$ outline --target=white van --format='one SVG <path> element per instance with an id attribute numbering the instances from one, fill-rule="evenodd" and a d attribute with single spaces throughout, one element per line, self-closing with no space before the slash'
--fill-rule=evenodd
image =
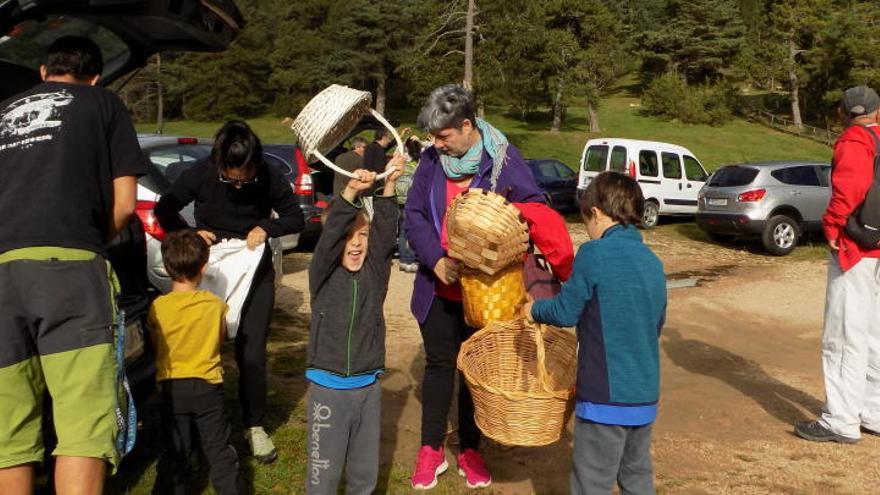
<path id="1" fill-rule="evenodd" d="M 581 158 L 578 187 L 578 198 L 582 195 L 592 178 L 605 171 L 612 171 L 627 174 L 637 180 L 641 187 L 646 201 L 643 225 L 647 229 L 656 225 L 659 215 L 694 215 L 697 210 L 699 192 L 709 175 L 691 151 L 681 146 L 659 142 L 612 138 L 590 139 L 586 144 Z"/>

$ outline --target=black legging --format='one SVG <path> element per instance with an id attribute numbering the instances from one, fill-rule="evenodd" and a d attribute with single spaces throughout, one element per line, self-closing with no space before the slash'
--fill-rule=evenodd
<path id="1" fill-rule="evenodd" d="M 268 332 L 274 306 L 275 292 L 274 282 L 275 274 L 270 246 L 266 244 L 264 254 L 255 273 L 250 292 L 244 304 L 238 332 L 235 341 L 236 359 L 240 376 L 238 387 L 239 397 L 242 410 L 242 418 L 245 428 L 262 425 L 266 405 L 267 389 L 266 350 Z"/>
<path id="2" fill-rule="evenodd" d="M 447 420 L 455 384 L 455 376 L 459 374 L 458 417 L 458 436 L 461 450 L 479 448 L 480 433 L 475 423 L 473 401 L 463 375 L 456 372 L 456 361 L 461 344 L 476 331 L 467 326 L 464 320 L 462 303 L 436 297 L 425 321 L 420 327 L 424 343 L 426 358 L 422 395 L 422 433 L 421 444 L 430 446 L 436 449 L 443 445 L 446 434 Z"/>

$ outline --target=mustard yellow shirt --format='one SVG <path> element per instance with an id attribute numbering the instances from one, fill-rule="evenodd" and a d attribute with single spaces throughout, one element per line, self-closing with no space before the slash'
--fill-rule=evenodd
<path id="1" fill-rule="evenodd" d="M 156 299 L 150 309 L 148 321 L 156 351 L 157 380 L 188 378 L 200 378 L 212 383 L 222 383 L 222 368 L 220 360 L 220 346 L 226 337 L 225 316 L 227 304 L 215 295 L 205 290 L 183 292 L 171 292 Z"/>

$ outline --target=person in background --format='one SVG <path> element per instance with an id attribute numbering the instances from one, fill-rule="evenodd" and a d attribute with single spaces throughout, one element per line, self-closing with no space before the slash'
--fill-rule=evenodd
<path id="1" fill-rule="evenodd" d="M 375 131 L 374 141 L 365 147 L 363 158 L 363 168 L 377 174 L 384 172 L 388 159 L 386 155 L 388 149 L 393 140 L 392 136 L 388 130 L 384 128 L 380 128 Z"/>
<path id="2" fill-rule="evenodd" d="M 398 244 L 399 266 L 400 270 L 411 273 L 415 273 L 418 269 L 418 264 L 415 255 L 410 246 L 406 235 L 405 216 L 405 206 L 407 199 L 408 192 L 411 186 L 413 177 L 417 168 L 420 157 L 424 147 L 421 141 L 416 136 L 412 136 L 407 139 L 404 146 L 408 159 L 404 169 L 403 174 L 396 182 L 396 188 L 397 200 L 400 207 L 400 213 L 398 229 Z"/>
<path id="3" fill-rule="evenodd" d="M 178 213 L 187 205 L 195 201 L 194 215 L 198 234 L 210 245 L 223 239 L 245 239 L 250 250 L 267 243 L 269 237 L 280 237 L 302 231 L 304 224 L 303 215 L 288 183 L 279 170 L 264 164 L 261 141 L 243 121 L 229 121 L 217 133 L 211 155 L 185 170 L 158 203 L 154 211 L 162 227 L 168 232 L 189 228 Z M 275 300 L 275 273 L 272 261 L 272 249 L 266 245 L 241 313 L 239 329 L 235 339 L 235 353 L 240 375 L 238 389 L 246 439 L 255 458 L 262 463 L 270 463 L 278 457 L 275 447 L 263 426 L 267 394 L 266 343 Z"/>
<path id="4" fill-rule="evenodd" d="M 343 153 L 336 158 L 335 163 L 340 167 L 349 172 L 352 172 L 363 167 L 365 149 L 368 144 L 366 138 L 358 136 L 351 139 L 350 150 Z M 334 198 L 339 195 L 345 187 L 349 178 L 341 174 L 334 174 L 333 191 Z"/>
<path id="5" fill-rule="evenodd" d="M 860 245 L 847 234 L 846 225 L 851 216 L 857 213 L 874 182 L 875 140 L 880 139 L 880 96 L 866 85 L 847 89 L 839 106 L 839 115 L 846 128 L 834 145 L 831 178 L 831 197 L 823 219 L 823 230 L 830 249 L 822 346 L 822 356 L 826 401 L 818 419 L 795 424 L 795 433 L 803 439 L 818 442 L 856 443 L 863 432 L 880 436 L 880 296 L 880 248 Z"/>

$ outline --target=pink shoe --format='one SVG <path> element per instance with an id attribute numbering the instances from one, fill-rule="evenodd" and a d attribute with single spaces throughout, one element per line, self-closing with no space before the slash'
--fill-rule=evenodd
<path id="1" fill-rule="evenodd" d="M 467 487 L 472 489 L 488 487 L 492 481 L 491 476 L 480 453 L 472 449 L 465 449 L 457 458 L 458 470 L 459 474 L 465 477 Z"/>
<path id="2" fill-rule="evenodd" d="M 429 446 L 425 445 L 419 451 L 415 470 L 411 478 L 411 484 L 413 489 L 418 490 L 428 490 L 434 488 L 437 483 L 437 477 L 448 469 L 448 464 L 445 458 L 444 451 L 442 446 L 438 449 L 434 449 Z"/>

